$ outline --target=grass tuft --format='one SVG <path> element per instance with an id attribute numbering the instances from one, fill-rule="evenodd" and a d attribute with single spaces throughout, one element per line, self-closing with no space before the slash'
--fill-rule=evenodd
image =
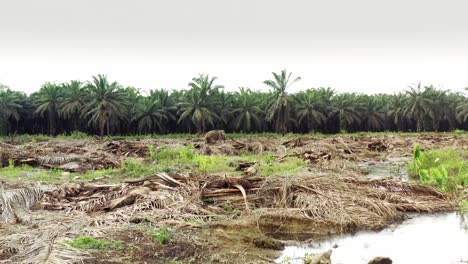
<path id="1" fill-rule="evenodd" d="M 123 247 L 123 243 L 122 241 L 118 241 L 114 242 L 103 240 L 98 239 L 88 236 L 84 236 L 75 239 L 71 241 L 67 242 L 70 246 L 81 249 L 122 249 Z"/>
<path id="2" fill-rule="evenodd" d="M 154 241 L 162 245 L 165 244 L 169 243 L 173 241 L 172 230 L 166 227 L 162 227 L 158 229 L 154 229 L 152 228 L 147 231 L 147 234 L 152 237 L 153 237 Z"/>

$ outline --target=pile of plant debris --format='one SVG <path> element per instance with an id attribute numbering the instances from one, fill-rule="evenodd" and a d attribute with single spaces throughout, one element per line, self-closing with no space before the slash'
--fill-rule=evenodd
<path id="1" fill-rule="evenodd" d="M 72 172 L 83 172 L 88 170 L 92 170 L 112 168 L 120 166 L 122 160 L 131 157 L 146 157 L 149 152 L 147 145 L 141 141 L 126 141 L 128 140 L 116 141 L 84 140 L 75 140 L 67 141 L 58 139 L 39 142 L 22 144 L 23 145 L 15 145 L 4 143 L 0 143 L 0 164 L 2 167 L 9 166 L 11 163 L 16 166 L 27 165 L 52 169 L 59 169 Z"/>
<path id="2" fill-rule="evenodd" d="M 402 220 L 406 212 L 437 212 L 454 210 L 456 205 L 451 197 L 430 186 L 389 179 L 368 179 L 353 176 L 346 164 L 358 161 L 381 160 L 392 154 L 410 153 L 415 142 L 428 149 L 435 144 L 453 145 L 459 148 L 468 147 L 467 137 L 447 136 L 425 136 L 404 138 L 389 136 L 365 136 L 305 137 L 283 140 L 278 138 L 244 139 L 228 140 L 207 146 L 200 140 L 116 140 L 112 141 L 90 140 L 74 140 L 66 141 L 57 139 L 25 144 L 0 143 L 0 159 L 2 166 L 27 164 L 47 168 L 75 167 L 77 171 L 119 166 L 126 158 L 142 158 L 151 154 L 148 145 L 165 145 L 178 146 L 193 144 L 196 152 L 208 154 L 238 155 L 242 153 L 259 153 L 266 151 L 275 154 L 278 162 L 289 157 L 298 157 L 304 159 L 317 170 L 305 174 L 259 177 L 247 170 L 255 167 L 255 163 L 244 162 L 237 167 L 246 173 L 244 177 L 230 177 L 217 175 L 169 173 L 157 173 L 149 177 L 113 184 L 90 182 L 69 183 L 57 186 L 47 186 L 35 185 L 30 182 L 0 182 L 0 263 L 74 263 L 93 258 L 85 251 L 73 248 L 62 241 L 81 235 L 104 236 L 111 234 L 124 235 L 130 224 L 147 223 L 157 225 L 174 224 L 192 227 L 194 219 L 208 224 L 209 238 L 203 237 L 205 233 L 201 231 L 192 236 L 193 229 L 185 230 L 179 235 L 185 235 L 184 248 L 191 244 L 191 250 L 212 247 L 212 251 L 206 251 L 206 256 L 223 248 L 239 258 L 239 263 L 250 258 L 258 262 L 263 256 L 249 256 L 241 257 L 238 253 L 253 245 L 269 246 L 264 237 L 286 240 L 295 239 L 323 238 L 331 235 L 362 230 L 376 230 Z M 343 176 L 322 172 L 336 170 Z M 235 240 L 243 246 L 232 249 Z M 218 236 L 226 238 L 216 244 Z"/>
<path id="3" fill-rule="evenodd" d="M 352 177 L 321 177 L 306 175 L 293 177 L 277 176 L 267 178 L 255 177 L 230 177 L 157 173 L 150 177 L 125 183 L 101 185 L 86 183 L 69 184 L 55 187 L 39 186 L 33 187 L 3 186 L 0 192 L 0 220 L 4 223 L 14 223 L 31 224 L 29 209 L 35 212 L 62 212 L 68 215 L 80 214 L 86 215 L 84 223 L 82 217 L 74 220 L 69 218 L 65 221 L 73 224 L 66 224 L 64 233 L 70 232 L 74 225 L 116 227 L 116 223 L 128 223 L 144 221 L 161 222 L 174 220 L 199 219 L 219 224 L 236 219 L 245 223 L 258 226 L 263 234 L 281 239 L 321 237 L 329 234 L 382 228 L 393 222 L 401 220 L 405 212 L 436 212 L 452 210 L 455 206 L 450 197 L 429 186 L 406 183 L 389 179 L 370 180 Z M 0 245 L 10 245 L 9 260 L 17 260 L 36 244 L 31 242 L 30 247 L 11 249 L 11 244 L 15 237 L 11 235 L 0 238 Z"/>

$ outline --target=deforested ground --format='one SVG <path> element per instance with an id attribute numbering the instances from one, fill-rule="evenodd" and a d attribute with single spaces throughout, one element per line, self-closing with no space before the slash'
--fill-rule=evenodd
<path id="1" fill-rule="evenodd" d="M 319 240 L 338 234 L 355 232 L 361 230 L 378 230 L 404 219 L 408 212 L 430 213 L 455 210 L 458 206 L 458 198 L 429 185 L 420 184 L 416 180 L 402 181 L 396 171 L 394 177 L 369 178 L 360 164 L 403 158 L 411 159 L 414 144 L 418 144 L 424 150 L 448 147 L 468 151 L 468 136 L 452 134 L 426 134 L 402 136 L 397 134 L 361 134 L 363 135 L 239 137 L 207 145 L 202 138 L 153 139 L 103 138 L 74 139 L 52 138 L 31 139 L 9 138 L 0 142 L 0 197 L 0 263 L 270 263 L 277 257 L 286 242 L 301 240 Z"/>

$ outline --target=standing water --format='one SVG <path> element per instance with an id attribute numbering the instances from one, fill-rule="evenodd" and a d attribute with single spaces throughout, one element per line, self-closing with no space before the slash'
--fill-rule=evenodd
<path id="1" fill-rule="evenodd" d="M 277 259 L 277 263 L 303 263 L 303 257 L 307 254 L 321 253 L 330 249 L 333 250 L 331 258 L 333 264 L 364 264 L 378 256 L 389 257 L 397 264 L 455 264 L 468 263 L 468 223 L 461 214 L 453 212 L 452 213 L 419 215 L 415 214 L 409 219 L 398 225 L 387 228 L 379 232 L 359 232 L 353 235 L 345 235 L 318 243 L 308 243 L 286 247 L 281 256 Z M 395 158 L 380 162 L 371 162 L 361 163 L 360 167 L 367 172 L 367 178 L 396 177 L 403 181 L 408 181 L 408 174 L 405 167 L 410 158 Z"/>
<path id="2" fill-rule="evenodd" d="M 359 166 L 361 169 L 367 173 L 367 177 L 372 179 L 376 179 L 388 177 L 391 177 L 399 179 L 403 181 L 408 181 L 409 177 L 408 172 L 406 168 L 406 164 L 411 160 L 411 158 L 405 157 L 400 157 L 398 158 L 389 158 L 385 161 L 375 162 L 377 161 L 371 161 L 360 163 Z"/>
<path id="3" fill-rule="evenodd" d="M 460 214 L 454 213 L 421 215 L 412 218 L 393 228 L 388 228 L 378 232 L 360 232 L 354 235 L 346 235 L 325 241 L 315 245 L 287 246 L 277 261 L 279 263 L 303 263 L 302 259 L 306 253 L 320 253 L 333 248 L 331 259 L 333 264 L 363 264 L 378 256 L 390 257 L 397 264 L 414 264 L 418 263 L 431 264 L 443 264 L 468 263 L 468 227 Z"/>

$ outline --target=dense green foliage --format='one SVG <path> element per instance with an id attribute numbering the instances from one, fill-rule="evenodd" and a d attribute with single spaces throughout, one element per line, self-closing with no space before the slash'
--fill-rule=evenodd
<path id="1" fill-rule="evenodd" d="M 124 87 L 118 83 L 109 81 L 105 75 L 94 76 L 91 81 L 83 83 L 76 80 L 61 84 L 45 83 L 38 92 L 28 95 L 0 85 L 0 135 L 13 134 L 68 134 L 78 131 L 89 134 L 106 135 L 157 134 L 180 133 L 201 133 L 211 129 L 223 129 L 228 132 L 258 133 L 271 132 L 285 133 L 289 132 L 304 133 L 312 132 L 333 133 L 344 131 L 353 132 L 362 131 L 451 131 L 455 129 L 468 130 L 468 99 L 466 95 L 437 89 L 431 86 L 410 88 L 405 93 L 368 95 L 353 93 L 337 93 L 331 88 L 307 89 L 297 93 L 287 93 L 291 85 L 300 85 L 300 77 L 292 78 L 290 72 L 273 73 L 273 78 L 260 84 L 270 89 L 263 92 L 241 87 L 238 92 L 225 92 L 224 86 L 216 84 L 216 77 L 201 75 L 192 79 L 187 90 L 152 90 L 146 93 L 132 87 Z"/>
<path id="2" fill-rule="evenodd" d="M 468 187 L 468 151 L 456 150 L 450 148 L 438 150 L 421 151 L 419 145 L 414 146 L 413 160 L 409 165 L 410 173 L 414 176 L 418 177 L 422 183 L 434 185 L 446 192 L 452 192 Z"/>

